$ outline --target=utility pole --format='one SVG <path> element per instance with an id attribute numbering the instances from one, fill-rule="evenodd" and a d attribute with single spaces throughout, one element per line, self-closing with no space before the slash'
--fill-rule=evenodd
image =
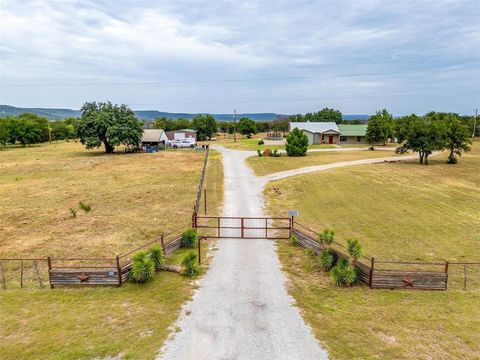
<path id="1" fill-rule="evenodd" d="M 474 124 L 472 136 L 472 142 L 475 138 L 476 129 L 477 117 L 478 113 L 478 109 L 479 108 L 475 109 L 475 115 Z"/>
<path id="2" fill-rule="evenodd" d="M 236 110 L 234 110 L 234 141 L 236 144 Z"/>
<path id="3" fill-rule="evenodd" d="M 50 123 L 49 122 L 48 127 L 49 142 L 51 145 L 52 141 L 51 128 L 51 127 Z"/>

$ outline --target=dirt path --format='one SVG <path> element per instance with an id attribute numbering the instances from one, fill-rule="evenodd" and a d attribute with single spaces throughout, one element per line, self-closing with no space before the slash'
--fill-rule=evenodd
<path id="1" fill-rule="evenodd" d="M 304 322 L 285 287 L 285 278 L 275 248 L 275 244 L 270 240 L 218 240 L 219 242 L 207 274 L 199 281 L 200 289 L 183 310 L 183 314 L 177 324 L 181 331 L 175 334 L 174 339 L 166 343 L 159 358 L 166 359 L 327 359 L 327 353 L 320 347 L 311 330 Z M 263 216 L 263 200 L 262 193 L 265 183 L 263 179 L 255 177 L 245 162 L 246 157 L 251 156 L 250 152 L 230 150 L 220 147 L 216 149 L 223 153 L 225 182 L 224 215 Z"/>
<path id="2" fill-rule="evenodd" d="M 316 165 L 279 172 L 273 173 L 260 178 L 266 183 L 272 181 L 303 174 L 322 171 L 336 168 L 350 166 L 366 164 L 382 163 L 386 161 L 403 161 L 407 160 L 418 159 L 418 155 L 407 155 L 409 156 L 395 157 L 388 157 L 365 159 L 356 160 L 320 165 Z M 430 155 L 434 156 L 435 154 Z"/>

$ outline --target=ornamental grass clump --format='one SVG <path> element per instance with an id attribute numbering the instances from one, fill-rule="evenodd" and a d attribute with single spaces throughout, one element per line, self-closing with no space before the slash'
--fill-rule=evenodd
<path id="1" fill-rule="evenodd" d="M 297 245 L 298 243 L 298 237 L 294 235 L 293 234 L 290 238 L 290 243 L 293 245 Z"/>
<path id="2" fill-rule="evenodd" d="M 196 230 L 192 229 L 188 229 L 182 234 L 181 243 L 181 247 L 186 248 L 193 248 L 195 247 L 197 243 L 198 237 Z"/>
<path id="3" fill-rule="evenodd" d="M 326 250 L 322 250 L 322 251 L 318 257 L 318 261 L 319 265 L 324 269 L 322 270 L 328 271 L 332 269 L 335 265 L 336 260 L 336 256 L 332 249 L 324 249 Z"/>
<path id="4" fill-rule="evenodd" d="M 345 287 L 349 287 L 355 284 L 357 280 L 357 273 L 355 268 L 349 264 L 349 259 L 345 257 L 341 257 L 331 271 L 331 275 L 333 283 L 338 286 Z"/>
<path id="5" fill-rule="evenodd" d="M 146 254 L 148 253 L 141 251 L 132 256 L 132 266 L 129 277 L 132 282 L 137 283 L 144 283 L 150 280 L 154 276 L 155 270 L 155 264 L 151 257 Z"/>
<path id="6" fill-rule="evenodd" d="M 149 255 L 153 262 L 156 270 L 158 271 L 160 269 L 164 262 L 164 254 L 162 248 L 157 244 L 152 246 L 151 250 Z"/>
<path id="7" fill-rule="evenodd" d="M 185 257 L 182 262 L 182 264 L 185 268 L 184 274 L 189 277 L 193 277 L 198 274 L 199 269 L 198 268 L 197 259 L 197 255 L 194 251 L 187 253 Z"/>

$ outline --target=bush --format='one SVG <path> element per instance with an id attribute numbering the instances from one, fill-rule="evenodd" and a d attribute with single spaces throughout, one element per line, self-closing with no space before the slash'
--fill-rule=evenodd
<path id="1" fill-rule="evenodd" d="M 84 203 L 81 201 L 80 200 L 79 205 L 80 209 L 85 211 L 87 213 L 91 211 L 91 205 L 89 204 Z"/>
<path id="2" fill-rule="evenodd" d="M 264 140 L 262 139 L 258 141 L 258 145 L 264 145 Z"/>
<path id="3" fill-rule="evenodd" d="M 354 267 L 349 265 L 348 258 L 341 257 L 333 268 L 331 272 L 331 276 L 334 284 L 338 286 L 348 287 L 354 285 L 357 279 L 357 272 Z"/>
<path id="4" fill-rule="evenodd" d="M 455 157 L 449 157 L 447 161 L 448 164 L 456 164 L 458 163 L 458 159 Z"/>
<path id="5" fill-rule="evenodd" d="M 265 149 L 263 152 L 263 156 L 271 156 L 271 150 L 269 149 Z"/>
<path id="6" fill-rule="evenodd" d="M 272 153 L 271 154 L 272 157 L 280 157 L 281 155 L 280 151 L 279 153 L 277 149 L 274 149 Z"/>
<path id="7" fill-rule="evenodd" d="M 198 236 L 196 231 L 193 229 L 188 229 L 182 234 L 181 243 L 181 247 L 186 248 L 194 248 L 196 245 Z"/>
<path id="8" fill-rule="evenodd" d="M 77 212 L 78 211 L 74 208 L 70 208 L 69 211 L 70 209 L 71 216 L 72 218 L 76 218 Z"/>
<path id="9" fill-rule="evenodd" d="M 198 274 L 197 255 L 195 252 L 189 252 L 185 257 L 182 262 L 182 265 L 185 266 L 185 275 L 189 277 L 192 277 Z"/>
<path id="10" fill-rule="evenodd" d="M 336 258 L 335 253 L 330 249 L 324 249 L 320 254 L 318 258 L 318 261 L 321 267 L 326 271 L 328 271 L 334 267 Z"/>
<path id="11" fill-rule="evenodd" d="M 347 249 L 349 254 L 354 261 L 358 260 L 362 254 L 362 247 L 358 239 L 348 239 L 347 242 Z"/>
<path id="12" fill-rule="evenodd" d="M 293 245 L 297 245 L 298 243 L 298 237 L 294 235 L 293 234 L 290 238 L 290 243 Z"/>
<path id="13" fill-rule="evenodd" d="M 308 138 L 302 131 L 295 127 L 288 135 L 286 139 L 286 151 L 288 156 L 305 156 L 308 148 Z"/>
<path id="14" fill-rule="evenodd" d="M 260 149 L 257 149 L 257 151 L 258 157 L 262 157 L 263 155 Z"/>
<path id="15" fill-rule="evenodd" d="M 335 231 L 327 229 L 324 229 L 319 235 L 319 239 L 320 243 L 328 245 L 331 245 L 334 241 L 335 235 Z"/>
<path id="16" fill-rule="evenodd" d="M 162 248 L 157 244 L 153 245 L 150 251 L 150 257 L 152 260 L 155 266 L 155 270 L 159 270 L 163 264 L 164 262 L 164 254 Z"/>
<path id="17" fill-rule="evenodd" d="M 132 282 L 139 283 L 144 283 L 151 279 L 154 275 L 155 271 L 155 266 L 154 261 L 143 251 L 141 251 L 132 256 L 132 265 L 129 277 Z"/>

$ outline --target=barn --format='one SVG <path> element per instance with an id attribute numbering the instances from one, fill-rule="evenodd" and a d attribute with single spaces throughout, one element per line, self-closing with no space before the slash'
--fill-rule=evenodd
<path id="1" fill-rule="evenodd" d="M 156 151 L 161 150 L 165 148 L 165 144 L 167 137 L 164 130 L 160 129 L 144 129 L 143 135 L 141 139 L 141 144 L 140 148 L 144 151 Z"/>

